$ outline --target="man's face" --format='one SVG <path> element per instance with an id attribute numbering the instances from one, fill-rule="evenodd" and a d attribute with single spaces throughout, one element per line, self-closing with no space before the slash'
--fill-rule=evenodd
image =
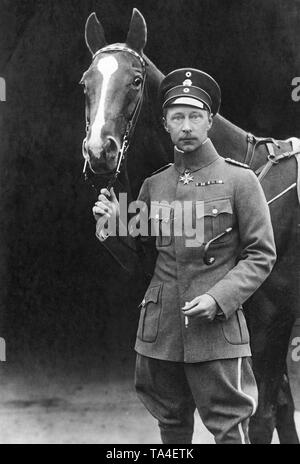
<path id="1" fill-rule="evenodd" d="M 206 140 L 208 132 L 212 124 L 212 118 L 208 111 L 200 109 L 199 108 L 186 105 L 174 105 L 167 108 L 167 111 L 165 117 L 165 127 L 170 134 L 173 144 L 175 145 L 181 150 L 188 153 L 193 151 L 200 147 L 202 143 Z"/>

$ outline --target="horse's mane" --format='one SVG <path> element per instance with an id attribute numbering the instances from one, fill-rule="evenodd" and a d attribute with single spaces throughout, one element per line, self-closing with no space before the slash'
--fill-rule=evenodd
<path id="1" fill-rule="evenodd" d="M 154 64 L 146 55 L 143 55 L 143 57 L 146 63 L 147 68 L 147 72 L 149 79 L 157 82 L 160 83 L 164 77 L 164 75 Z"/>
<path id="2" fill-rule="evenodd" d="M 159 168 L 164 165 L 173 160 L 173 147 L 169 137 L 166 133 L 161 122 L 161 112 L 158 103 L 158 89 L 164 75 L 153 63 L 147 56 L 143 55 L 146 65 L 146 78 L 142 108 L 135 133 L 134 140 L 131 150 L 128 166 L 132 189 L 134 198 L 137 195 L 141 182 Z"/>

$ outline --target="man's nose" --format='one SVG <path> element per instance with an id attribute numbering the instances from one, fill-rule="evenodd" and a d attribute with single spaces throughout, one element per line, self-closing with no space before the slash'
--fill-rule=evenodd
<path id="1" fill-rule="evenodd" d="M 189 118 L 185 118 L 183 122 L 182 129 L 183 132 L 191 132 L 192 129 L 191 128 L 190 122 Z"/>

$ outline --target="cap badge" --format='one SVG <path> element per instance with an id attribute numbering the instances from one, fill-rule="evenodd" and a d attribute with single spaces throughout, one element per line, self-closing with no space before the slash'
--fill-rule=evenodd
<path id="1" fill-rule="evenodd" d="M 183 86 L 192 86 L 192 81 L 190 79 L 186 79 L 183 83 Z"/>

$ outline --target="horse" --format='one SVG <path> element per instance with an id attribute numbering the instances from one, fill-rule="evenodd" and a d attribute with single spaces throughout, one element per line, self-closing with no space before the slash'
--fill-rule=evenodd
<path id="1" fill-rule="evenodd" d="M 294 249 L 299 243 L 299 183 L 297 175 L 299 168 L 299 140 L 294 138 L 283 141 L 270 138 L 260 138 L 244 131 L 219 114 L 215 116 L 210 137 L 220 155 L 248 164 L 258 175 L 269 204 L 278 257 L 272 273 L 261 287 L 245 304 L 245 312 L 251 337 L 253 367 L 259 390 L 259 407 L 250 422 L 250 438 L 252 443 L 270 443 L 276 427 L 281 443 L 299 443 L 293 416 L 294 409 L 286 369 L 286 361 L 289 339 L 295 318 L 295 313 L 299 299 L 300 259 Z M 83 141 L 84 173 L 99 194 L 99 186 L 116 187 L 116 192 L 128 192 L 129 200 L 136 197 L 143 180 L 158 168 L 172 161 L 173 149 L 160 121 L 160 117 L 156 104 L 158 88 L 164 76 L 143 52 L 147 41 L 147 28 L 145 20 L 138 10 L 134 8 L 126 42 L 107 45 L 103 28 L 94 12 L 87 19 L 85 30 L 86 43 L 93 57 L 91 65 L 81 79 L 86 97 L 86 136 Z M 135 272 L 131 265 L 132 257 L 129 250 L 117 250 L 113 255 L 126 270 Z M 139 176 L 136 175 L 136 166 L 139 166 Z"/>

